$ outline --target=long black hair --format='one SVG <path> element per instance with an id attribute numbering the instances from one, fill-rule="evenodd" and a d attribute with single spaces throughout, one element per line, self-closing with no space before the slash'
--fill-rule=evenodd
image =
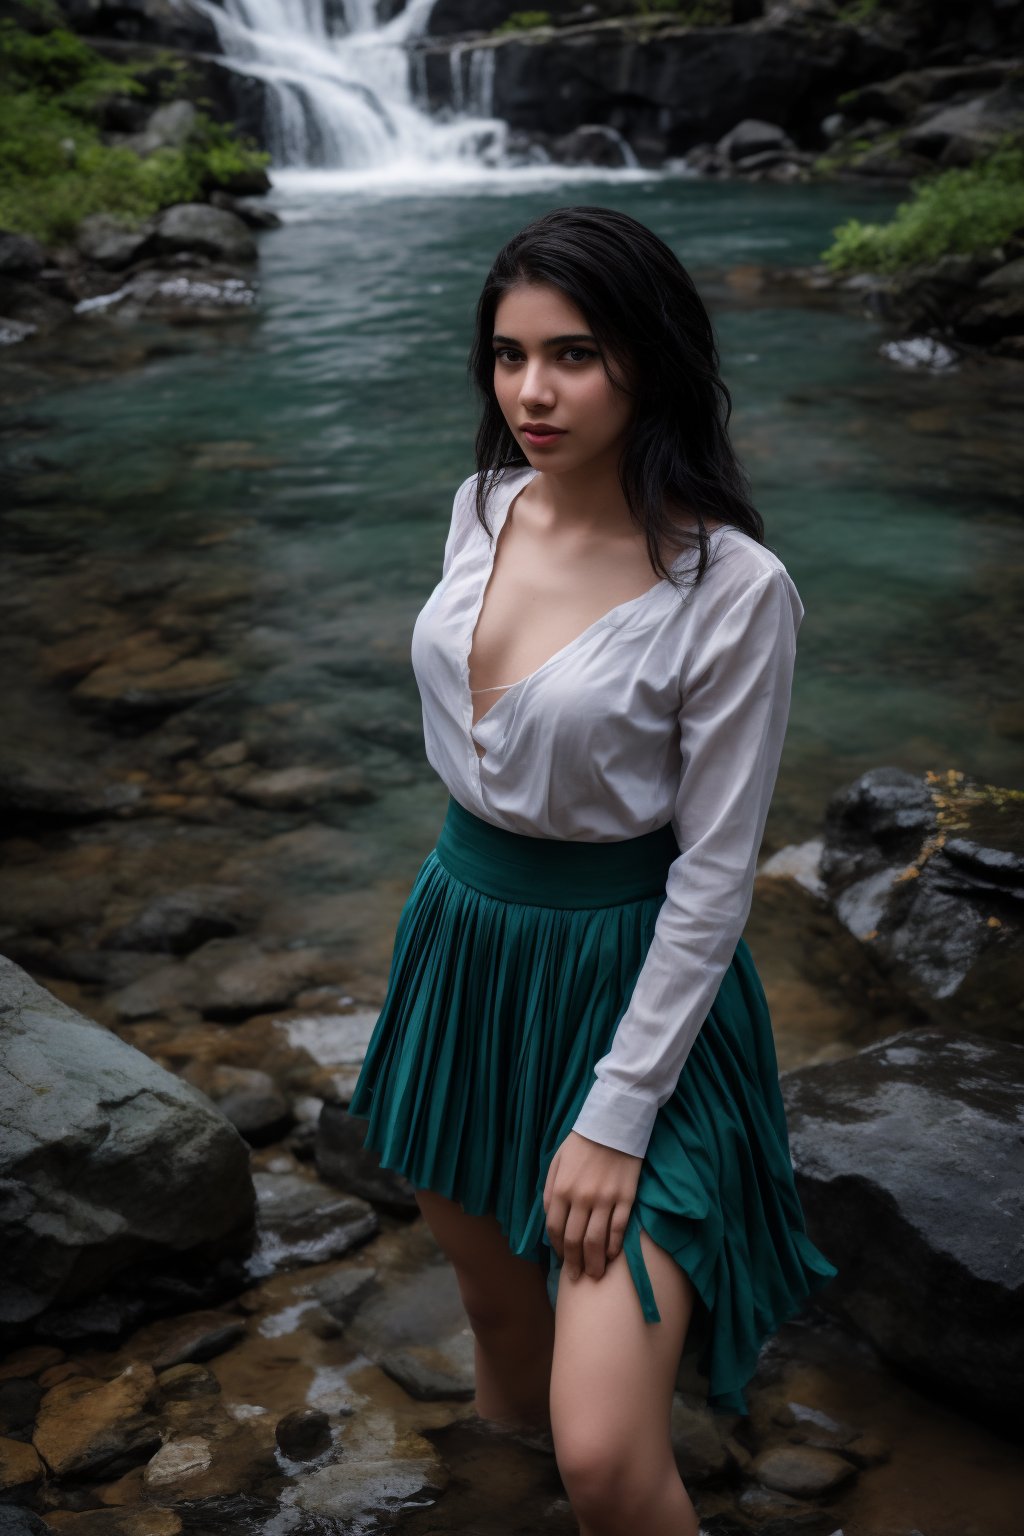
<path id="1" fill-rule="evenodd" d="M 662 578 L 674 579 L 661 558 L 662 542 L 687 543 L 687 533 L 665 508 L 666 497 L 696 519 L 700 553 L 693 582 L 702 579 L 710 553 L 705 517 L 733 525 L 764 544 L 764 522 L 749 498 L 749 484 L 726 431 L 732 408 L 731 395 L 719 375 L 719 356 L 712 324 L 690 276 L 670 247 L 642 223 L 623 212 L 598 205 L 557 207 L 531 221 L 498 252 L 479 297 L 468 370 L 484 405 L 475 443 L 477 464 L 476 511 L 490 538 L 485 506 L 491 490 L 509 470 L 530 463 L 502 415 L 494 390 L 493 328 L 498 301 L 507 290 L 521 283 L 548 283 L 558 288 L 582 312 L 601 349 L 608 378 L 634 397 L 634 408 L 618 472 L 633 521 L 645 531 L 651 564 Z M 625 366 L 626 378 L 613 373 L 608 359 Z"/>

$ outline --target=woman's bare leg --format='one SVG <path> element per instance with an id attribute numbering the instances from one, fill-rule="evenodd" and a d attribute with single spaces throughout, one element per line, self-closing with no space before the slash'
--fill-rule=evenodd
<path id="1" fill-rule="evenodd" d="M 470 1216 L 456 1202 L 428 1189 L 416 1189 L 416 1200 L 436 1240 L 455 1270 L 460 1292 L 474 1334 L 476 1366 L 475 1410 L 483 1418 L 510 1426 L 550 1427 L 549 1394 L 555 1323 L 542 1265 L 513 1254 L 497 1220 L 492 1215 Z"/>
<path id="2" fill-rule="evenodd" d="M 698 1536 L 699 1519 L 678 1472 L 670 1440 L 671 1403 L 677 1371 L 696 1296 L 691 1279 L 643 1230 L 640 1242 L 662 1320 L 658 1324 L 645 1321 L 624 1252 L 620 1252 L 597 1280 L 584 1272 L 573 1282 L 564 1268 L 559 1277 L 551 1390 L 552 1432 L 560 1474 L 584 1536 Z"/>

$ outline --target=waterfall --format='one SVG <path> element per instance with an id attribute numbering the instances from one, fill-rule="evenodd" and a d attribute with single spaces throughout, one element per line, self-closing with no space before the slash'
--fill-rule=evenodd
<path id="1" fill-rule="evenodd" d="M 215 24 L 224 55 L 222 64 L 263 84 L 264 142 L 272 157 L 272 169 L 286 168 L 410 174 L 494 163 L 501 159 L 506 127 L 490 115 L 488 66 L 494 59 L 471 56 L 469 100 L 456 99 L 456 116 L 445 123 L 431 118 L 414 104 L 405 42 L 425 31 L 435 0 L 411 0 L 387 22 L 378 21 L 378 0 L 339 0 L 310 0 L 192 0 Z"/>

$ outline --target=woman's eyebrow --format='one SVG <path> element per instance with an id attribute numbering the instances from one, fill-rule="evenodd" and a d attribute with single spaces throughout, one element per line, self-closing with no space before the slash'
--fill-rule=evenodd
<path id="1" fill-rule="evenodd" d="M 550 346 L 572 342 L 595 342 L 595 337 L 586 333 L 568 334 L 547 338 L 541 345 Z M 510 344 L 517 346 L 521 344 L 514 338 L 498 334 L 495 334 L 492 339 L 493 343 Z"/>

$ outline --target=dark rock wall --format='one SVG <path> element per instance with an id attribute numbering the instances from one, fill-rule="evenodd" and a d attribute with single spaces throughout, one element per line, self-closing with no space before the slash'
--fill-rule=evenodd
<path id="1" fill-rule="evenodd" d="M 896 72 L 906 65 L 906 55 L 886 43 L 848 27 L 830 29 L 821 37 L 790 27 L 669 29 L 650 33 L 632 26 L 609 24 L 541 39 L 535 34 L 486 42 L 494 52 L 493 112 L 513 127 L 560 135 L 583 123 L 604 123 L 620 131 L 643 158 L 679 154 L 696 143 L 721 136 L 743 117 L 767 118 L 807 142 L 818 142 L 820 120 L 833 108 L 837 92 Z M 429 108 L 438 110 L 451 102 L 451 68 L 448 48 L 435 45 L 424 48 L 422 78 Z M 460 62 L 468 88 L 470 57 L 467 49 Z"/>

